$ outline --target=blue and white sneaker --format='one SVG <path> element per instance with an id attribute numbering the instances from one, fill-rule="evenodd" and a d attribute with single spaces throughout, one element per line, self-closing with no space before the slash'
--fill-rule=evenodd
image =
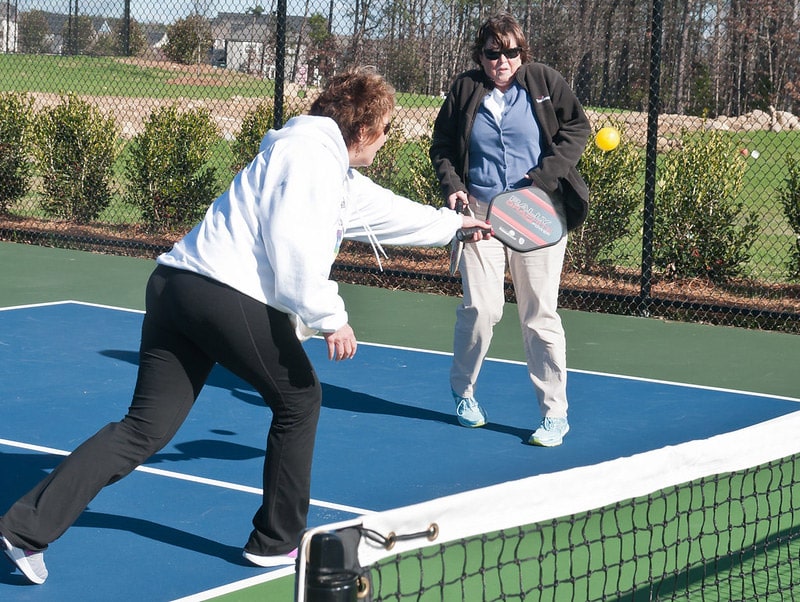
<path id="1" fill-rule="evenodd" d="M 553 418 L 545 417 L 540 424 L 536 431 L 531 434 L 528 443 L 532 445 L 547 447 L 554 447 L 562 444 L 564 436 L 569 432 L 569 425 L 566 418 Z"/>
<path id="2" fill-rule="evenodd" d="M 4 536 L 0 533 L 0 545 L 6 555 L 11 561 L 23 574 L 29 581 L 35 584 L 43 584 L 48 576 L 48 571 L 44 563 L 43 552 L 35 552 L 16 547 Z"/>
<path id="3" fill-rule="evenodd" d="M 453 399 L 456 405 L 456 413 L 459 424 L 465 427 L 472 428 L 480 427 L 486 424 L 487 418 L 486 414 L 475 399 L 471 397 L 463 397 L 458 395 L 452 390 Z"/>

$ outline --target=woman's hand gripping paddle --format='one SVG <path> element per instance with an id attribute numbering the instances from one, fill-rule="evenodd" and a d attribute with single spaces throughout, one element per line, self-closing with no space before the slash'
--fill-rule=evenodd
<path id="1" fill-rule="evenodd" d="M 554 245 L 566 234 L 566 223 L 560 204 L 554 202 L 550 195 L 538 187 L 527 187 L 519 189 L 506 191 L 495 196 L 490 203 L 486 220 L 492 225 L 492 235 L 514 251 L 526 252 Z M 455 237 L 460 241 L 469 240 L 479 228 L 465 228 L 458 231 Z M 451 274 L 454 273 L 451 256 Z"/>

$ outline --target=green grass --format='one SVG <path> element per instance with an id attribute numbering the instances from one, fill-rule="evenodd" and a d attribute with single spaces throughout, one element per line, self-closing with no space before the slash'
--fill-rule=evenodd
<path id="1" fill-rule="evenodd" d="M 0 91 L 35 92 L 60 94 L 70 92 L 80 95 L 103 95 L 124 97 L 229 99 L 236 96 L 261 98 L 274 96 L 274 81 L 221 68 L 210 70 L 205 65 L 200 68 L 164 63 L 164 67 L 144 66 L 114 57 L 5 54 L 0 56 Z M 407 109 L 439 107 L 442 101 L 439 97 L 402 92 L 397 94 L 397 105 Z M 192 82 L 182 81 L 191 78 Z"/>
<path id="2" fill-rule="evenodd" d="M 396 102 L 397 106 L 407 109 L 424 108 L 439 108 L 442 104 L 442 99 L 437 96 L 431 96 L 427 95 L 403 92 L 398 92 L 396 95 Z"/>
<path id="3" fill-rule="evenodd" d="M 78 95 L 194 99 L 206 98 L 229 99 L 234 96 L 251 97 L 270 97 L 274 95 L 274 82 L 224 69 L 193 69 L 190 65 L 179 69 L 139 66 L 114 57 L 64 56 L 11 54 L 2 54 L 0 58 L 0 91 L 11 92 L 35 92 L 57 94 L 73 93 Z"/>

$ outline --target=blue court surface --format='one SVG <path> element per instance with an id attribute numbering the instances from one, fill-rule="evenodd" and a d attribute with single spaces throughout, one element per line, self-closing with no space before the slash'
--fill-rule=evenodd
<path id="1" fill-rule="evenodd" d="M 737 429 L 798 410 L 797 399 L 574 371 L 569 382 L 571 431 L 564 446 L 549 450 L 524 444 L 540 418 L 523 363 L 487 360 L 477 395 L 489 413 L 490 425 L 473 431 L 456 425 L 448 387 L 449 354 L 362 343 L 353 361 L 329 363 L 322 339 L 312 339 L 306 345 L 324 386 L 323 408 L 315 453 L 310 527 L 523 477 L 590 464 Z M 270 413 L 251 388 L 226 371 L 217 367 L 177 438 L 141 469 L 101 492 L 73 527 L 45 554 L 51 578 L 42 586 L 30 586 L 9 562 L 0 562 L 0 600 L 196 600 L 287 574 L 288 568 L 270 571 L 245 565 L 240 552 L 250 530 L 250 519 L 259 503 L 262 457 Z M 135 380 L 141 312 L 69 302 L 0 310 L 0 512 L 50 471 L 63 456 L 104 425 L 123 417 Z"/>

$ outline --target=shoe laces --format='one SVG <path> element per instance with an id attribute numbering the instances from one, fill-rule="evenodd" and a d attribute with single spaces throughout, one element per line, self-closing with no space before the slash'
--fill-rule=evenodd
<path id="1" fill-rule="evenodd" d="M 555 418 L 545 417 L 542 422 L 541 427 L 545 430 L 550 431 L 563 429 L 565 421 L 565 419 L 561 418 Z"/>
<path id="2" fill-rule="evenodd" d="M 472 411 L 476 410 L 479 406 L 478 402 L 474 398 L 466 397 L 456 396 L 458 401 L 457 406 L 457 411 L 460 415 L 467 411 Z"/>

